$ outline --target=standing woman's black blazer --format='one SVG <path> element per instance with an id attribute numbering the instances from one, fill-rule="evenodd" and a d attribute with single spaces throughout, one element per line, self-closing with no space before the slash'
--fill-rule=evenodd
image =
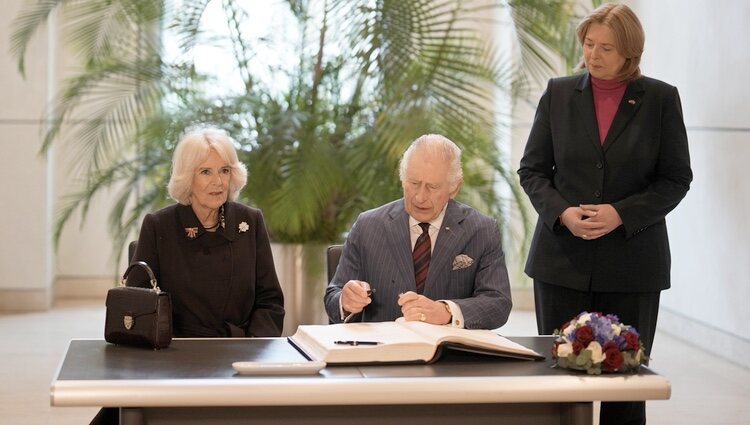
<path id="1" fill-rule="evenodd" d="M 578 290 L 602 292 L 642 292 L 663 290 L 670 286 L 670 254 L 665 217 L 684 197 L 692 180 L 686 132 L 677 88 L 660 81 L 645 77 L 629 82 L 604 143 L 600 144 L 590 79 L 587 74 L 551 79 L 540 101 L 518 173 L 521 184 L 539 215 L 525 270 L 528 275 L 537 280 Z M 582 204 L 601 204 L 612 203 L 624 224 L 603 237 L 589 241 L 573 236 L 558 220 L 565 208 Z"/>

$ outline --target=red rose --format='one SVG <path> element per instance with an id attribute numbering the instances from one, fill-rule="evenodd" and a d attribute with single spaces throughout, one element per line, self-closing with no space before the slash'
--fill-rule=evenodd
<path id="1" fill-rule="evenodd" d="M 637 350 L 640 348 L 640 344 L 639 339 L 637 335 L 631 332 L 624 332 L 622 335 L 625 340 L 627 349 L 632 350 Z"/>
<path id="2" fill-rule="evenodd" d="M 604 345 L 603 349 L 605 357 L 603 364 L 605 370 L 611 372 L 615 371 L 623 362 L 623 358 L 621 353 L 618 347 L 613 341 L 609 341 Z"/>
<path id="3" fill-rule="evenodd" d="M 576 356 L 577 355 L 585 348 L 580 342 L 576 341 L 575 340 L 572 344 L 573 348 L 573 352 Z"/>
<path id="4" fill-rule="evenodd" d="M 594 334 L 592 328 L 587 325 L 577 329 L 576 334 L 575 341 L 579 343 L 584 347 L 587 347 L 590 342 L 594 340 Z"/>

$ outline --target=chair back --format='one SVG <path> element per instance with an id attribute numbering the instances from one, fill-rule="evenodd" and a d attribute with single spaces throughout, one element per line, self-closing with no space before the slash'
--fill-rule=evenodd
<path id="1" fill-rule="evenodd" d="M 327 250 L 327 268 L 328 282 L 331 281 L 335 273 L 342 253 L 343 245 L 330 245 Z"/>

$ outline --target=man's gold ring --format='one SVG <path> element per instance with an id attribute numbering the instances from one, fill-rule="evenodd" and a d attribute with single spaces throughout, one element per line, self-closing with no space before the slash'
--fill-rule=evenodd
<path id="1" fill-rule="evenodd" d="M 420 321 L 423 322 L 426 320 L 426 315 L 423 313 L 421 313 L 420 316 Z"/>
<path id="2" fill-rule="evenodd" d="M 585 234 L 583 235 L 582 236 L 583 239 L 587 239 L 588 237 L 589 236 Z"/>

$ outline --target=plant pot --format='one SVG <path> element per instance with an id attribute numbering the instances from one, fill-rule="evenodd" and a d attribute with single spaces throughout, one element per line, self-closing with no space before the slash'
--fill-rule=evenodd
<path id="1" fill-rule="evenodd" d="M 284 295 L 285 315 L 284 326 L 282 336 L 292 335 L 300 324 L 327 324 L 328 320 L 323 303 L 323 297 L 326 285 L 325 257 L 327 245 L 319 244 L 284 244 L 272 243 L 271 246 L 276 270 Z"/>

